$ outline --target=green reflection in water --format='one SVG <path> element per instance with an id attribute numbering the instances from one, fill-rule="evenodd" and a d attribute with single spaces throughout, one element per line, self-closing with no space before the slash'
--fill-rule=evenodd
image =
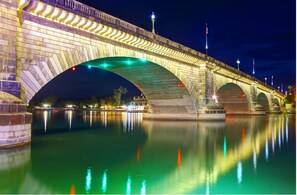
<path id="1" fill-rule="evenodd" d="M 102 185 L 101 189 L 103 193 L 106 193 L 107 189 L 107 180 L 108 182 L 107 177 L 107 170 L 104 170 L 102 178 Z"/>
<path id="2" fill-rule="evenodd" d="M 225 122 L 190 122 L 142 121 L 141 114 L 131 113 L 112 113 L 91 111 L 77 112 L 68 112 L 47 111 L 47 114 L 40 112 L 34 114 L 32 145 L 24 148 L 0 151 L 0 186 L 0 193 L 16 193 L 51 194 L 55 193 L 66 194 L 98 194 L 102 193 L 113 194 L 185 194 L 189 193 L 216 194 L 222 193 L 226 194 L 269 193 L 295 193 L 295 162 L 295 116 L 270 115 L 265 117 L 260 116 L 246 117 L 228 117 Z"/>

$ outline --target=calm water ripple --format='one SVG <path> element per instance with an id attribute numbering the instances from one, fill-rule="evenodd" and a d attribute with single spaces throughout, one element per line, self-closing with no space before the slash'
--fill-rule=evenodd
<path id="1" fill-rule="evenodd" d="M 35 111 L 32 127 L 32 141 L 31 145 L 20 148 L 0 150 L 0 193 L 5 194 L 13 193 L 48 194 L 296 194 L 296 130 L 295 115 L 278 115 L 229 117 L 223 122 L 196 122 L 152 121 L 142 120 L 142 115 L 138 113 L 127 113 L 84 111 L 53 111 Z"/>

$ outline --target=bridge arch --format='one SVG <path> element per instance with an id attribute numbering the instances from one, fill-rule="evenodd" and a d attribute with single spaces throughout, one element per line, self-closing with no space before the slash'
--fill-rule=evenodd
<path id="1" fill-rule="evenodd" d="M 187 88 L 181 80 L 171 72 L 159 65 L 149 61 L 145 59 L 134 58 L 128 57 L 110 57 L 106 58 L 103 58 L 92 60 L 82 64 L 92 67 L 101 69 L 112 72 L 124 78 L 129 81 L 133 84 L 145 95 L 148 100 L 150 104 L 152 113 L 168 113 L 175 114 L 173 113 L 184 114 L 191 114 L 195 115 L 196 113 L 194 102 Z"/>
<path id="2" fill-rule="evenodd" d="M 160 65 L 147 60 L 145 58 L 141 58 L 118 56 L 112 57 L 105 57 L 87 61 L 80 64 L 90 67 L 102 69 L 116 74 L 126 79 L 136 86 L 147 98 L 151 106 L 151 112 L 155 114 L 174 114 L 183 115 L 196 116 L 197 112 L 195 102 L 185 84 L 175 75 L 164 67 L 166 65 L 160 66 Z M 60 74 L 65 71 L 74 66 L 74 64 L 69 64 L 68 68 L 58 73 Z M 26 72 L 22 78 L 25 79 L 30 73 Z M 40 85 L 40 87 L 35 89 L 37 93 L 43 86 Z M 51 68 L 52 63 L 49 63 L 49 70 Z M 167 63 L 164 60 L 160 62 Z"/>
<path id="3" fill-rule="evenodd" d="M 216 94 L 217 96 L 218 102 L 223 105 L 225 109 L 227 114 L 245 114 L 250 112 L 250 107 L 249 102 L 250 96 L 249 98 L 249 93 L 245 91 L 238 85 L 234 83 L 226 83 L 219 88 Z"/>
<path id="4" fill-rule="evenodd" d="M 260 92 L 257 97 L 257 103 L 261 105 L 262 105 L 266 112 L 269 111 L 270 111 L 270 106 L 269 101 L 266 95 L 262 92 Z"/>

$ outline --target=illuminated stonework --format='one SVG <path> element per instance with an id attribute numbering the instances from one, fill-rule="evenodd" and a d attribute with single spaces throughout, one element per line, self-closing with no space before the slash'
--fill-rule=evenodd
<path id="1" fill-rule="evenodd" d="M 0 0 L 1 17 L 3 22 L 2 26 L 6 29 L 14 28 L 12 35 L 16 40 L 6 47 L 8 51 L 12 50 L 16 55 L 9 55 L 11 61 L 15 61 L 17 69 L 15 71 L 15 80 L 21 82 L 22 96 L 23 101 L 28 102 L 47 83 L 58 75 L 71 67 L 97 59 L 116 57 L 129 57 L 143 59 L 158 65 L 173 74 L 185 88 L 190 97 L 182 100 L 186 102 L 183 106 L 190 105 L 196 112 L 190 114 L 194 117 L 203 113 L 214 95 L 224 84 L 233 83 L 239 86 L 245 93 L 249 111 L 254 112 L 257 107 L 257 98 L 260 93 L 265 95 L 271 110 L 276 98 L 279 103 L 284 95 L 260 81 L 211 57 L 133 25 L 88 6 L 73 0 L 54 1 L 40 0 L 14 0 L 14 5 L 18 5 L 16 11 L 16 6 L 8 8 L 6 0 Z M 14 13 L 10 16 L 14 20 L 7 19 L 5 13 Z M 158 104 L 168 105 L 161 100 L 155 99 Z M 0 39 L 0 44 L 5 46 L 8 42 Z M 169 104 L 177 104 L 180 100 L 175 100 Z M 0 31 L 0 35 L 6 35 L 4 31 Z M 17 14 L 19 22 L 14 21 Z M 160 82 L 163 76 L 159 76 Z M 167 113 L 171 113 L 170 108 Z"/>

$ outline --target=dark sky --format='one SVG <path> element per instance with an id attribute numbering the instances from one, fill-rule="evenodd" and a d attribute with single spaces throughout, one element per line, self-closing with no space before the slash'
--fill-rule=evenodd
<path id="1" fill-rule="evenodd" d="M 151 30 L 151 25 L 150 16 L 153 10 L 156 16 L 155 30 L 157 34 L 204 53 L 205 51 L 205 23 L 208 23 L 208 54 L 213 57 L 231 66 L 237 68 L 236 60 L 240 59 L 240 70 L 248 74 L 252 74 L 252 60 L 255 59 L 255 77 L 263 81 L 266 76 L 270 84 L 272 74 L 274 77 L 274 87 L 280 86 L 282 82 L 285 90 L 288 85 L 296 85 L 296 4 L 295 0 L 236 0 L 157 0 L 144 1 L 136 0 L 127 0 L 123 1 L 115 0 L 81 0 L 79 1 L 147 30 Z M 59 82 L 50 82 L 45 88 L 40 91 L 39 98 L 49 93 L 63 97 L 72 97 L 70 89 L 75 88 L 75 96 L 108 94 L 112 94 L 113 86 L 126 85 L 124 81 L 112 75 L 101 71 L 89 71 L 82 68 L 74 74 L 70 71 L 67 71 L 58 77 Z M 75 79 L 81 84 L 74 86 L 72 82 L 67 86 L 65 80 L 72 80 L 74 75 L 79 78 Z M 98 90 L 100 91 L 93 90 L 98 82 L 98 86 L 104 85 L 106 89 Z M 129 92 L 137 93 L 133 86 L 127 85 Z M 82 71 L 83 75 L 77 75 L 78 72 Z"/>

